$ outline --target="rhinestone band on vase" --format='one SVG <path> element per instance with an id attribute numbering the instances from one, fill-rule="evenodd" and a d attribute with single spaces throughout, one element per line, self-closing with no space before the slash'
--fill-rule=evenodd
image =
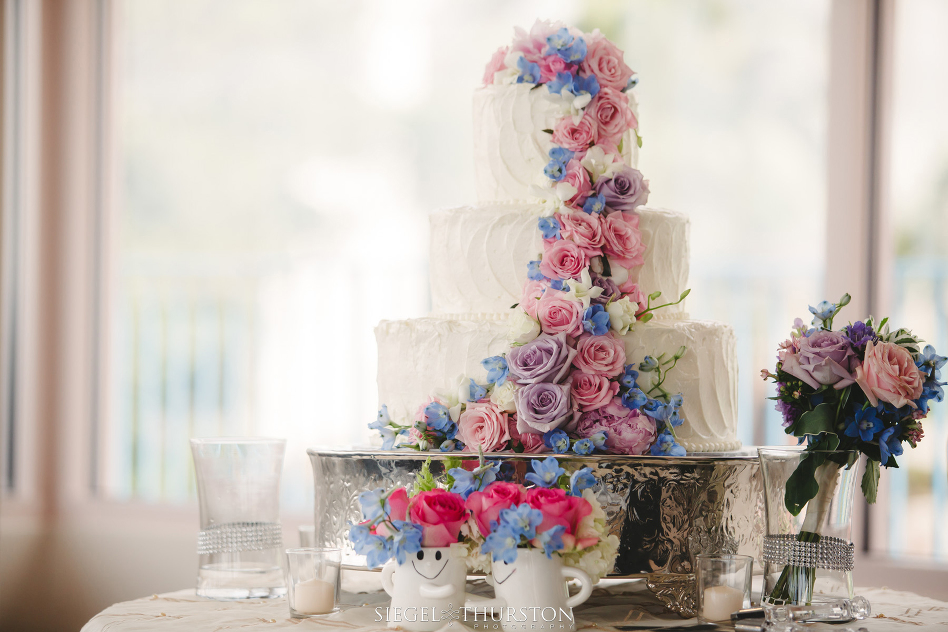
<path id="1" fill-rule="evenodd" d="M 245 551 L 256 551 L 282 547 L 282 529 L 279 523 L 261 522 L 235 522 L 209 526 L 198 534 L 198 555 Z"/>
<path id="2" fill-rule="evenodd" d="M 765 561 L 770 563 L 808 568 L 819 568 L 840 571 L 851 571 L 854 567 L 854 545 L 840 538 L 829 536 L 824 536 L 817 542 L 799 542 L 794 534 L 772 534 L 764 536 L 763 551 L 763 557 Z"/>

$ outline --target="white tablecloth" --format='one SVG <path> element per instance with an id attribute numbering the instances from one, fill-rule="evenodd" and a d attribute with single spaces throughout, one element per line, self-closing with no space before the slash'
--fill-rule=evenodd
<path id="1" fill-rule="evenodd" d="M 116 604 L 97 615 L 82 628 L 82 632 L 151 632 L 173 630 L 193 632 L 221 632 L 227 630 L 259 630 L 270 631 L 295 630 L 356 630 L 361 631 L 386 630 L 386 623 L 377 621 L 374 605 L 388 603 L 384 594 L 366 596 L 366 606 L 347 609 L 324 618 L 290 619 L 286 599 L 225 602 L 208 600 L 195 596 L 193 588 Z M 578 629 L 612 629 L 613 625 L 654 626 L 658 628 L 683 625 L 689 622 L 675 615 L 662 612 L 662 608 L 640 582 L 627 582 L 604 588 L 598 588 L 588 602 L 575 609 Z M 863 588 L 855 591 L 870 600 L 873 615 L 870 619 L 847 624 L 854 629 L 864 628 L 871 632 L 897 630 L 948 630 L 948 604 L 913 594 L 880 588 Z M 839 630 L 839 626 L 819 626 L 827 630 Z M 455 624 L 453 630 L 464 630 Z"/>

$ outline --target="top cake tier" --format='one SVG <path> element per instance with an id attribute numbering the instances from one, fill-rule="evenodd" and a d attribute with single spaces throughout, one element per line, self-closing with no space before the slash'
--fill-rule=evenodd
<path id="1" fill-rule="evenodd" d="M 538 198 L 537 188 L 549 187 L 549 180 L 544 174 L 544 168 L 550 160 L 549 151 L 554 145 L 550 132 L 563 117 L 562 107 L 549 98 L 548 87 L 522 84 L 492 85 L 476 89 L 473 101 L 473 122 L 476 189 L 479 202 L 522 201 Z M 633 167 L 637 166 L 638 148 L 633 132 L 629 130 L 623 133 L 620 152 L 623 163 Z M 622 98 L 627 98 L 632 111 L 636 112 L 636 103 L 631 91 Z"/>

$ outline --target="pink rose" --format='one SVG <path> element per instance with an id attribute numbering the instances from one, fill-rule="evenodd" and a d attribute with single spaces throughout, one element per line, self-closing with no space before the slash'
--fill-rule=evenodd
<path id="1" fill-rule="evenodd" d="M 646 247 L 642 240 L 639 228 L 639 216 L 633 212 L 614 212 L 609 214 L 603 222 L 602 228 L 605 244 L 602 249 L 610 262 L 628 268 L 644 265 L 644 254 Z"/>
<path id="2" fill-rule="evenodd" d="M 560 239 L 553 242 L 544 244 L 544 253 L 539 267 L 542 274 L 552 279 L 562 279 L 579 278 L 583 270 L 588 264 L 588 260 L 584 251 L 575 243 L 569 240 Z"/>
<path id="3" fill-rule="evenodd" d="M 523 286 L 520 305 L 526 313 L 536 320 L 537 317 L 537 309 L 539 300 L 548 286 L 541 281 L 530 280 Z"/>
<path id="4" fill-rule="evenodd" d="M 524 503 L 526 491 L 521 485 L 504 482 L 493 482 L 482 491 L 477 491 L 470 494 L 465 503 L 466 508 L 470 511 L 477 525 L 481 535 L 485 536 L 491 533 L 490 522 L 498 522 L 500 512 L 514 505 L 518 505 Z"/>
<path id="5" fill-rule="evenodd" d="M 579 153 L 584 153 L 588 148 L 596 143 L 598 136 L 598 127 L 591 115 L 587 113 L 575 124 L 572 117 L 568 116 L 564 117 L 555 125 L 552 138 L 554 144 Z"/>
<path id="6" fill-rule="evenodd" d="M 536 316 L 544 333 L 555 335 L 561 333 L 576 337 L 583 333 L 583 310 L 582 303 L 570 299 L 565 292 L 554 290 L 550 287 L 543 295 L 538 302 Z"/>
<path id="7" fill-rule="evenodd" d="M 504 449 L 509 438 L 507 414 L 490 402 L 467 403 L 466 409 L 460 416 L 458 420 L 458 439 L 464 443 L 467 451 L 477 451 L 477 447 L 482 447 L 485 452 L 492 452 Z"/>
<path id="8" fill-rule="evenodd" d="M 595 32 L 586 38 L 587 44 L 587 53 L 581 65 L 581 69 L 588 75 L 593 73 L 597 78 L 601 87 L 606 87 L 621 91 L 626 88 L 630 79 L 634 73 L 625 63 L 623 59 L 623 51 L 617 48 L 613 43 L 597 32 Z"/>
<path id="9" fill-rule="evenodd" d="M 917 368 L 911 355 L 907 350 L 893 343 L 869 341 L 866 347 L 863 364 L 855 368 L 855 379 L 873 406 L 877 406 L 879 400 L 887 402 L 898 408 L 908 405 L 912 408 L 918 408 L 914 401 L 922 395 L 924 376 Z"/>
<path id="10" fill-rule="evenodd" d="M 840 332 L 818 330 L 807 336 L 796 338 L 795 352 L 791 353 L 785 350 L 778 352 L 782 370 L 801 380 L 814 389 L 818 389 L 823 385 L 834 385 L 835 390 L 845 388 L 854 382 L 853 370 L 859 363 L 849 339 Z"/>
<path id="11" fill-rule="evenodd" d="M 550 450 L 544 443 L 542 435 L 533 433 L 523 433 L 520 441 L 525 453 L 536 454 L 549 452 Z"/>
<path id="12" fill-rule="evenodd" d="M 600 92 L 593 100 L 590 105 L 590 113 L 598 126 L 599 144 L 604 142 L 617 145 L 623 134 L 628 130 L 637 127 L 637 121 L 629 103 L 628 97 L 623 93 L 611 88 L 602 88 Z"/>
<path id="13" fill-rule="evenodd" d="M 586 373 L 578 370 L 572 373 L 571 392 L 574 400 L 583 411 L 588 411 L 600 408 L 610 403 L 619 391 L 619 384 L 610 380 L 605 376 Z"/>
<path id="14" fill-rule="evenodd" d="M 573 364 L 584 373 L 614 377 L 623 372 L 626 360 L 626 356 L 623 343 L 614 337 L 610 332 L 605 335 L 595 336 L 588 335 L 580 339 L 576 348 L 576 355 L 573 360 Z"/>
<path id="15" fill-rule="evenodd" d="M 505 60 L 508 53 L 508 47 L 501 47 L 493 54 L 486 67 L 483 79 L 483 85 L 486 86 L 493 84 L 495 74 L 499 71 L 506 69 Z"/>
<path id="16" fill-rule="evenodd" d="M 558 55 L 554 54 L 543 57 L 537 62 L 540 68 L 541 79 L 541 83 L 546 83 L 554 79 L 558 73 L 571 72 L 575 66 L 568 63 Z"/>
<path id="17" fill-rule="evenodd" d="M 578 192 L 566 202 L 581 207 L 592 190 L 592 184 L 587 171 L 581 164 L 579 160 L 574 159 L 569 161 L 563 181 L 573 186 Z"/>
<path id="18" fill-rule="evenodd" d="M 635 310 L 637 314 L 646 308 L 647 304 L 647 298 L 643 291 L 638 287 L 637 283 L 632 281 L 631 277 L 618 287 L 623 294 L 623 295 L 628 297 L 631 302 L 639 304 L 639 309 Z"/>
<path id="19" fill-rule="evenodd" d="M 408 513 L 409 500 L 406 488 L 402 487 L 397 489 L 390 494 L 388 501 L 390 509 L 389 516 L 390 520 L 395 521 L 406 521 Z M 393 535 L 384 522 L 378 525 L 376 532 L 384 536 Z"/>
<path id="20" fill-rule="evenodd" d="M 435 489 L 419 493 L 411 499 L 409 507 L 409 521 L 423 527 L 422 546 L 429 547 L 445 547 L 457 542 L 461 527 L 468 518 L 468 511 L 463 500 L 460 495 L 440 489 Z"/>
<path id="21" fill-rule="evenodd" d="M 559 214 L 556 216 L 560 224 L 562 237 L 576 243 L 584 252 L 588 259 L 601 255 L 604 242 L 600 214 L 588 214 L 582 211 L 573 211 Z"/>
<path id="22" fill-rule="evenodd" d="M 526 494 L 526 502 L 532 507 L 539 510 L 543 516 L 543 520 L 537 528 L 537 535 L 557 526 L 563 526 L 565 530 L 562 537 L 566 550 L 581 549 L 593 546 L 599 541 L 597 536 L 578 538 L 583 519 L 592 514 L 592 508 L 589 502 L 583 498 L 569 495 L 563 490 L 559 488 L 547 488 L 537 487 L 528 490 Z"/>
<path id="23" fill-rule="evenodd" d="M 630 410 L 623 405 L 620 398 L 616 397 L 604 407 L 584 413 L 578 421 L 575 432 L 579 437 L 588 437 L 600 431 L 605 431 L 607 435 L 606 446 L 609 452 L 615 454 L 630 454 L 637 455 L 644 454 L 655 440 L 657 436 L 655 424 L 650 418 L 638 411 Z"/>

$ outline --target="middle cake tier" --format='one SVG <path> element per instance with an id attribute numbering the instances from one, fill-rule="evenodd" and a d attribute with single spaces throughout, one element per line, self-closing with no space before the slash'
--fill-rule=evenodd
<path id="1" fill-rule="evenodd" d="M 433 312 L 437 315 L 463 315 L 506 312 L 521 299 L 522 289 L 527 280 L 529 262 L 540 259 L 544 243 L 537 223 L 545 211 L 542 205 L 522 203 L 499 203 L 435 211 L 430 217 L 430 275 Z M 631 275 L 645 296 L 659 290 L 662 294 L 657 303 L 674 302 L 687 287 L 689 271 L 689 221 L 687 216 L 673 211 L 641 207 L 637 210 L 642 240 L 646 247 L 643 265 L 633 269 Z M 684 303 L 663 309 L 656 313 L 658 318 L 680 316 L 684 313 Z M 616 269 L 613 275 L 626 274 L 623 270 Z"/>
<path id="2" fill-rule="evenodd" d="M 418 409 L 441 391 L 458 391 L 463 376 L 484 384 L 487 376 L 481 360 L 508 352 L 507 325 L 503 318 L 483 316 L 474 318 L 445 318 L 433 317 L 396 321 L 383 321 L 377 326 L 379 403 L 386 405 L 393 419 L 403 423 L 416 418 Z M 686 352 L 668 374 L 664 387 L 672 394 L 680 392 L 685 400 L 682 409 L 685 422 L 677 431 L 680 442 L 688 451 L 710 452 L 735 450 L 741 446 L 737 438 L 737 365 L 735 357 L 735 337 L 730 327 L 717 322 L 680 319 L 657 319 L 635 325 L 634 330 L 620 337 L 624 344 L 627 362 L 637 365 L 648 355 L 671 357 L 683 346 Z M 643 374 L 640 385 L 651 379 L 649 374 Z"/>

